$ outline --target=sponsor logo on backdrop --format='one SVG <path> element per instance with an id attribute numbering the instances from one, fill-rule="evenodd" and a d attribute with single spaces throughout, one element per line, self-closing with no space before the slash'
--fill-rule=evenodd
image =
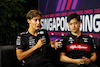
<path id="1" fill-rule="evenodd" d="M 47 18 L 43 18 L 41 21 L 41 28 L 46 29 L 49 31 L 70 31 L 69 27 L 68 26 L 67 20 L 67 16 L 63 17 L 59 17 Z M 94 32 L 100 32 L 100 14 L 94 14 L 96 15 L 89 14 L 91 15 L 81 15 L 81 19 L 82 23 L 80 29 L 82 32 L 91 32 L 89 33 Z"/>
<path id="2" fill-rule="evenodd" d="M 100 31 L 100 6 L 96 7 L 98 6 L 95 6 L 100 4 L 97 3 L 100 1 L 94 2 L 96 1 L 92 1 L 91 0 L 91 4 L 88 4 L 94 7 L 87 6 L 89 7 L 84 7 L 83 2 L 85 3 L 85 0 L 80 1 L 78 0 L 45 0 L 45 3 L 43 2 L 45 5 L 44 7 L 42 6 L 43 7 L 39 6 L 44 9 L 41 9 L 41 10 L 44 14 L 41 21 L 41 28 L 46 29 L 47 29 L 49 35 L 65 36 L 68 35 L 70 30 L 67 23 L 67 16 L 72 13 L 76 13 L 80 15 L 81 17 L 81 23 L 82 21 L 80 29 L 83 33 L 83 34 L 88 35 L 92 34 L 94 36 L 92 37 L 98 40 L 96 41 L 98 41 L 100 34 L 99 35 Z M 89 1 L 86 1 L 86 3 L 89 3 Z M 41 0 L 40 0 L 40 4 L 41 4 Z M 93 6 L 92 2 L 94 3 L 94 4 Z M 55 6 L 53 7 L 49 7 L 51 6 Z M 81 6 L 83 7 L 82 9 Z M 80 4 L 82 3 L 82 5 Z M 52 2 L 52 5 L 51 4 Z M 96 5 L 95 4 L 96 3 Z"/>

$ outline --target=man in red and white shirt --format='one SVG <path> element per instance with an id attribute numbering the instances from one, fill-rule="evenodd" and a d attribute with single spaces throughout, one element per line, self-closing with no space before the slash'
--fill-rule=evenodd
<path id="1" fill-rule="evenodd" d="M 97 58 L 96 53 L 96 45 L 94 43 L 93 38 L 89 37 L 90 36 L 82 35 L 82 34 L 79 28 L 80 28 L 81 23 L 80 18 L 81 17 L 77 14 L 70 14 L 67 18 L 68 25 L 71 31 L 72 32 L 68 35 L 63 37 L 62 42 L 63 45 L 62 46 L 60 49 L 61 53 L 60 54 L 60 60 L 61 62 L 65 62 L 65 67 L 95 67 L 95 65 L 91 62 L 94 62 L 96 59 Z"/>

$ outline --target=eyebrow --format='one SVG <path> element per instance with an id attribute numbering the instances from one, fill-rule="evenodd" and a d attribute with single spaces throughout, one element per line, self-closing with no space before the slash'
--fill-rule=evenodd
<path id="1" fill-rule="evenodd" d="M 33 18 L 34 19 L 36 19 L 38 20 L 42 18 L 37 19 L 37 18 Z"/>

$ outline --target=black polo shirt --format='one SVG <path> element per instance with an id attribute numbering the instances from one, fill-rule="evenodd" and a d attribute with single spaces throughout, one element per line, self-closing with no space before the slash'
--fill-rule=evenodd
<path id="1" fill-rule="evenodd" d="M 96 52 L 96 44 L 95 46 L 93 38 L 89 37 L 90 36 L 82 35 L 82 33 L 79 37 L 72 35 L 74 34 L 70 34 L 68 35 L 63 37 L 62 42 L 63 45 L 62 46 L 60 49 L 60 51 L 64 52 L 67 54 L 65 55 L 71 58 L 77 59 L 78 58 L 82 58 L 84 56 L 90 58 L 91 54 L 91 53 Z"/>
<path id="2" fill-rule="evenodd" d="M 38 31 L 38 35 L 36 36 L 31 35 L 28 31 L 23 32 L 18 35 L 16 41 L 16 49 L 21 49 L 25 51 L 31 48 L 35 45 L 36 45 L 36 44 L 40 38 L 44 38 L 44 45 L 41 47 L 35 50 L 32 55 L 31 55 L 27 58 L 22 60 L 22 62 L 26 64 L 30 63 L 35 64 L 42 62 L 43 60 L 47 58 L 47 54 L 46 56 L 47 52 L 48 46 L 45 45 L 49 44 L 50 40 L 49 36 L 48 35 L 46 30 L 42 29 L 41 29 Z"/>

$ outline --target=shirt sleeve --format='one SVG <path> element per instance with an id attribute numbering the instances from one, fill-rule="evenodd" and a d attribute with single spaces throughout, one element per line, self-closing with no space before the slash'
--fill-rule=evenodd
<path id="1" fill-rule="evenodd" d="M 98 51 L 97 50 L 96 45 L 93 38 L 89 39 L 91 40 L 91 53 Z"/>
<path id="2" fill-rule="evenodd" d="M 24 46 L 22 46 L 26 44 L 25 43 L 21 35 L 18 35 L 16 41 L 16 49 L 24 49 Z"/>

